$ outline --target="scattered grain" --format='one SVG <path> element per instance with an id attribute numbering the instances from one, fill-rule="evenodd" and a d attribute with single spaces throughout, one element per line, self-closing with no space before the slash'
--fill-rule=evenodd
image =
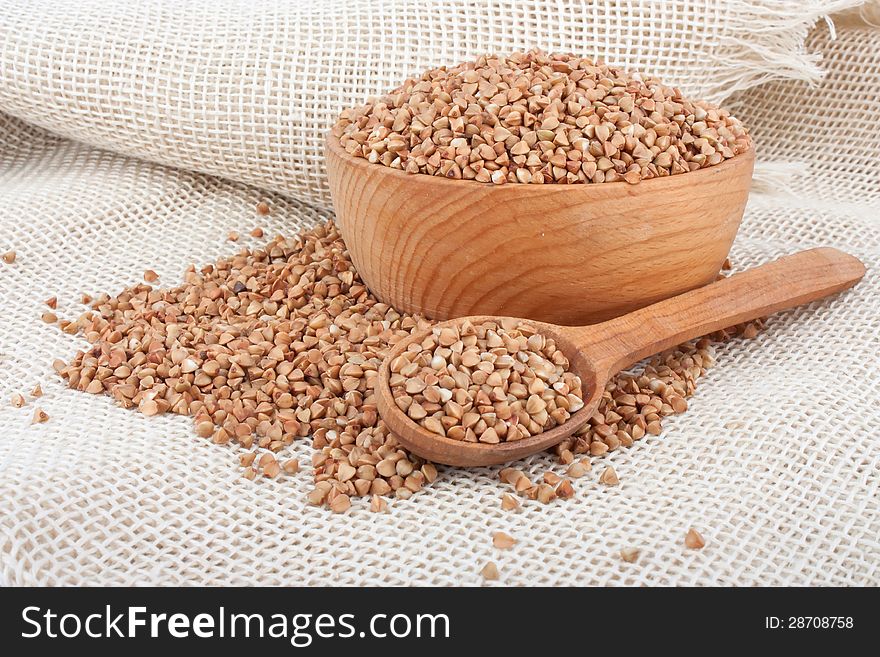
<path id="1" fill-rule="evenodd" d="M 264 201 L 259 201 L 256 206 L 256 210 L 259 215 L 265 216 L 270 213 L 270 207 L 268 203 Z"/>
<path id="2" fill-rule="evenodd" d="M 742 331 L 742 336 L 747 339 L 755 338 L 758 334 L 759 329 L 757 325 L 753 323 L 748 323 Z"/>
<path id="3" fill-rule="evenodd" d="M 146 269 L 143 275 L 143 279 L 147 282 L 151 283 L 156 281 L 159 277 L 157 273 L 150 269 Z"/>
<path id="4" fill-rule="evenodd" d="M 535 485 L 530 481 L 528 477 L 523 476 L 514 483 L 514 487 L 517 492 L 524 492 L 530 489 L 534 488 Z"/>
<path id="5" fill-rule="evenodd" d="M 504 482 L 512 485 L 516 483 L 519 479 L 525 476 L 523 472 L 519 470 L 512 468 L 504 468 L 499 471 L 499 478 Z"/>
<path id="6" fill-rule="evenodd" d="M 261 248 L 247 250 L 198 269 L 189 267 L 180 286 L 160 290 L 141 283 L 114 295 L 82 296 L 90 310 L 62 329 L 92 343 L 69 363 L 57 358 L 51 365 L 74 389 L 110 395 L 121 406 L 154 415 L 167 412 L 192 416 L 196 432 L 218 444 L 236 443 L 244 449 L 277 452 L 297 440 L 312 435 L 315 487 L 308 495 L 309 503 L 330 505 L 341 496 L 395 496 L 404 500 L 437 478 L 437 468 L 403 449 L 378 416 L 373 388 L 378 369 L 389 348 L 411 333 L 431 326 L 425 319 L 400 313 L 375 298 L 359 278 L 337 229 L 332 222 L 287 239 L 277 237 Z M 709 338 L 686 344 L 651 360 L 639 374 L 621 373 L 608 382 L 598 408 L 585 427 L 554 450 L 562 462 L 573 466 L 577 455 L 605 453 L 643 438 L 650 424 L 673 411 L 673 394 L 687 399 L 711 361 Z M 524 498 L 549 502 L 568 493 L 566 486 L 534 483 L 520 471 L 506 467 L 499 475 Z M 550 405 L 549 391 L 538 384 L 526 396 L 511 378 L 517 367 L 511 367 L 507 380 L 507 393 L 526 403 L 533 394 Z M 448 399 L 462 407 L 462 424 L 472 429 L 483 417 L 481 409 L 465 412 L 461 403 Z M 494 347 L 485 352 L 495 359 L 490 374 L 505 376 Z M 489 396 L 497 418 L 511 409 Z M 738 333 L 733 329 L 713 334 L 712 339 L 725 340 Z M 450 389 L 435 383 L 430 395 L 446 396 Z M 241 464 L 251 478 L 253 460 Z M 499 440 L 508 436 L 492 425 Z M 450 404 L 453 418 L 459 410 Z"/>
<path id="7" fill-rule="evenodd" d="M 255 227 L 250 233 L 251 237 L 261 238 L 264 236 L 264 232 L 262 228 L 258 227 Z"/>
<path id="8" fill-rule="evenodd" d="M 490 561 L 491 562 L 486 563 L 480 572 L 483 578 L 490 581 L 498 580 L 499 576 L 499 571 L 495 563 Z"/>
<path id="9" fill-rule="evenodd" d="M 634 563 L 637 559 L 640 553 L 640 550 L 632 547 L 628 547 L 620 550 L 620 556 L 623 561 L 630 563 Z"/>
<path id="10" fill-rule="evenodd" d="M 348 510 L 352 504 L 349 496 L 343 493 L 339 493 L 330 503 L 330 509 L 336 513 L 342 513 Z"/>
<path id="11" fill-rule="evenodd" d="M 696 389 L 696 382 L 713 363 L 711 341 L 723 341 L 744 332 L 747 326 L 743 325 L 724 331 L 719 331 L 710 337 L 687 343 L 651 358 L 642 371 L 636 374 L 624 372 L 612 378 L 607 384 L 596 410 L 584 426 L 554 448 L 562 463 L 570 462 L 570 454 L 601 456 L 622 446 L 627 447 L 648 435 L 661 434 L 663 417 L 686 410 L 687 400 Z M 753 322 L 757 330 L 763 323 Z"/>
<path id="12" fill-rule="evenodd" d="M 43 322 L 50 323 L 56 323 L 58 320 L 57 316 L 51 312 L 47 311 L 41 314 L 41 318 Z"/>
<path id="13" fill-rule="evenodd" d="M 614 486 L 619 484 L 619 479 L 613 467 L 609 465 L 604 470 L 601 474 L 599 479 L 600 483 L 610 486 Z"/>
<path id="14" fill-rule="evenodd" d="M 57 298 L 56 296 L 52 296 L 44 301 L 44 304 L 48 306 L 48 307 L 52 309 L 56 309 L 57 305 Z"/>
<path id="15" fill-rule="evenodd" d="M 227 236 L 228 241 L 230 241 L 235 242 L 239 240 L 240 236 L 238 232 L 234 231 L 230 231 Z"/>
<path id="16" fill-rule="evenodd" d="M 316 505 L 320 505 L 324 503 L 330 488 L 330 484 L 322 485 L 317 485 L 308 493 L 307 498 L 310 504 Z"/>
<path id="17" fill-rule="evenodd" d="M 11 264 L 15 262 L 16 258 L 16 253 L 13 251 L 8 251 L 2 255 L 3 261 L 7 264 Z"/>
<path id="18" fill-rule="evenodd" d="M 502 509 L 507 511 L 514 510 L 518 510 L 521 506 L 518 500 L 513 496 L 507 493 L 502 495 L 501 505 Z"/>
<path id="19" fill-rule="evenodd" d="M 537 485 L 536 499 L 545 504 L 552 502 L 557 497 L 555 489 L 550 485 L 545 483 Z"/>
<path id="20" fill-rule="evenodd" d="M 195 426 L 195 430 L 196 434 L 200 437 L 206 438 L 210 437 L 214 434 L 215 426 L 212 420 L 205 419 L 201 421 L 196 422 Z"/>
<path id="21" fill-rule="evenodd" d="M 543 478 L 544 482 L 551 485 L 555 485 L 559 483 L 563 478 L 551 471 L 547 471 L 549 472 L 544 473 Z"/>
<path id="22" fill-rule="evenodd" d="M 576 494 L 570 479 L 565 478 L 556 486 L 555 493 L 559 499 L 569 499 Z"/>
<path id="23" fill-rule="evenodd" d="M 43 410 L 38 407 L 35 411 L 32 421 L 32 424 L 44 423 L 48 421 L 49 417 L 47 413 Z"/>
<path id="24" fill-rule="evenodd" d="M 691 549 L 702 549 L 705 545 L 705 540 L 694 528 L 690 528 L 687 533 L 685 539 L 685 546 Z"/>
<path id="25" fill-rule="evenodd" d="M 11 400 L 12 405 L 17 408 L 22 408 L 25 404 L 25 398 L 21 394 L 17 393 L 12 395 Z"/>
<path id="26" fill-rule="evenodd" d="M 507 533 L 499 531 L 493 534 L 493 546 L 499 549 L 509 549 L 516 543 L 515 539 Z"/>
<path id="27" fill-rule="evenodd" d="M 374 299 L 357 276 L 336 227 L 330 223 L 289 239 L 277 238 L 261 249 L 247 250 L 197 271 L 191 267 L 182 286 L 161 291 L 140 284 L 114 297 L 102 294 L 73 326 L 95 346 L 78 354 L 69 365 L 59 360 L 52 365 L 73 387 L 84 391 L 95 381 L 120 404 L 152 415 L 167 411 L 194 416 L 196 432 L 220 444 L 236 441 L 245 448 L 262 447 L 275 452 L 297 439 L 313 434 L 316 491 L 309 499 L 328 505 L 340 492 L 348 496 L 394 495 L 404 498 L 437 479 L 436 467 L 401 449 L 377 414 L 372 382 L 390 344 L 428 325 L 424 320 L 402 314 Z"/>
<path id="28" fill-rule="evenodd" d="M 371 498 L 370 510 L 375 513 L 386 513 L 388 510 L 388 505 L 386 500 L 382 497 L 374 493 Z"/>
<path id="29" fill-rule="evenodd" d="M 37 384 L 33 389 L 31 392 L 31 395 L 36 398 L 42 397 L 43 393 L 43 392 L 42 388 L 40 384 Z"/>
<path id="30" fill-rule="evenodd" d="M 427 462 L 422 465 L 421 470 L 422 474 L 425 478 L 428 483 L 433 483 L 437 479 L 438 473 L 435 465 L 431 463 Z"/>
<path id="31" fill-rule="evenodd" d="M 159 405 L 154 399 L 145 397 L 139 402 L 138 407 L 141 413 L 148 416 L 156 415 L 160 413 L 160 409 Z"/>

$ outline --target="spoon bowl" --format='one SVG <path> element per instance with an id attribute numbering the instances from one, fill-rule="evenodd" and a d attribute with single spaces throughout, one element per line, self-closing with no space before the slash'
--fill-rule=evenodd
<path id="1" fill-rule="evenodd" d="M 553 446 L 583 426 L 596 409 L 603 393 L 605 382 L 589 357 L 589 352 L 580 349 L 577 342 L 582 329 L 578 327 L 567 327 L 524 319 L 490 316 L 471 316 L 446 321 L 414 333 L 394 346 L 381 365 L 376 389 L 378 410 L 386 424 L 404 446 L 426 459 L 444 464 L 462 466 L 485 465 L 514 461 Z M 422 341 L 434 328 L 455 327 L 469 320 L 474 326 L 491 321 L 502 321 L 507 319 L 533 326 L 544 336 L 553 339 L 569 360 L 569 370 L 580 377 L 586 395 L 583 408 L 575 412 L 566 422 L 551 429 L 520 440 L 493 444 L 467 443 L 429 432 L 399 409 L 395 403 L 390 384 L 390 362 L 406 351 L 409 345 Z"/>
<path id="2" fill-rule="evenodd" d="M 577 327 L 563 326 L 524 319 L 483 315 L 453 319 L 415 333 L 394 345 L 380 367 L 376 387 L 377 408 L 383 420 L 402 445 L 417 455 L 435 462 L 459 466 L 483 466 L 508 462 L 551 448 L 581 428 L 596 410 L 609 378 L 618 371 L 648 356 L 705 334 L 825 297 L 853 286 L 865 273 L 864 265 L 854 257 L 832 248 L 818 248 L 794 254 L 602 323 Z M 430 432 L 405 414 L 395 403 L 390 384 L 390 363 L 413 343 L 422 340 L 437 327 L 454 327 L 468 320 L 475 326 L 490 321 L 500 322 L 507 320 L 529 324 L 545 337 L 552 338 L 569 360 L 569 371 L 581 377 L 585 405 L 563 424 L 520 440 L 495 443 L 465 442 Z"/>

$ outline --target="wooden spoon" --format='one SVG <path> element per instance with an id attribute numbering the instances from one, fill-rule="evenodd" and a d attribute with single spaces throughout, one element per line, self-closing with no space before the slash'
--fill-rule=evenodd
<path id="1" fill-rule="evenodd" d="M 609 378 L 622 369 L 648 356 L 709 333 L 819 299 L 851 287 L 863 277 L 865 268 L 859 259 L 832 248 L 817 248 L 794 254 L 602 323 L 586 326 L 571 327 L 524 320 L 546 336 L 554 339 L 570 361 L 570 369 L 581 377 L 586 398 L 584 407 L 563 424 L 545 432 L 518 441 L 487 444 L 458 441 L 428 431 L 407 416 L 395 405 L 389 383 L 390 362 L 413 342 L 424 340 L 429 330 L 417 332 L 395 345 L 381 365 L 377 382 L 377 406 L 382 418 L 404 447 L 431 461 L 460 466 L 480 466 L 508 462 L 548 449 L 580 429 L 595 411 Z M 438 326 L 454 326 L 468 319 L 474 324 L 511 318 L 474 316 L 446 321 Z"/>

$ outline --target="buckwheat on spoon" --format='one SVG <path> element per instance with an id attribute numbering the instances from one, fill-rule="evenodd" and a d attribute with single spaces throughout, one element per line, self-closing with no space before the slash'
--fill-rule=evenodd
<path id="1" fill-rule="evenodd" d="M 389 364 L 391 374 L 390 383 L 395 404 L 410 417 L 430 432 L 456 440 L 494 444 L 517 441 L 562 424 L 584 406 L 581 379 L 568 371 L 569 361 L 551 339 L 546 338 L 527 322 L 487 322 L 477 325 L 465 320 L 460 324 L 432 330 L 420 343 L 414 343 Z"/>

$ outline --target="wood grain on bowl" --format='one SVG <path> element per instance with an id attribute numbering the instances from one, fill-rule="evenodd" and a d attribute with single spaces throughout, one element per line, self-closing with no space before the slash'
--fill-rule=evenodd
<path id="1" fill-rule="evenodd" d="M 407 173 L 348 155 L 331 134 L 326 145 L 328 174 L 337 220 L 356 267 L 372 291 L 382 300 L 406 312 L 420 312 L 434 319 L 483 314 L 514 316 L 566 325 L 595 323 L 714 281 L 738 230 L 746 202 L 754 163 L 754 149 L 716 166 L 630 185 L 624 182 L 575 185 L 490 184 Z"/>

